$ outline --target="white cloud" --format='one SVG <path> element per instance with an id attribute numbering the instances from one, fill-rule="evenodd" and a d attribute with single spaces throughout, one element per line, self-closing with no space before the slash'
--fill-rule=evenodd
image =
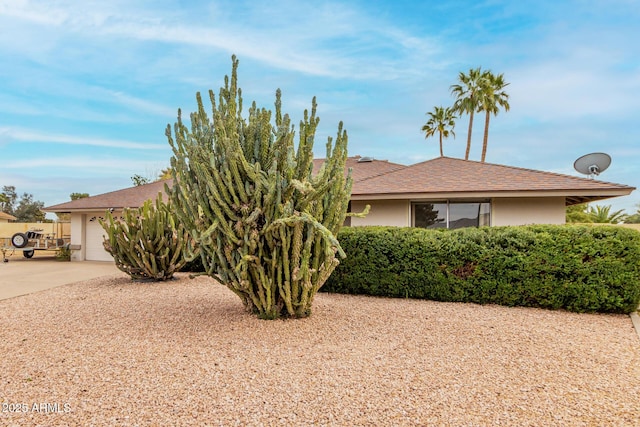
<path id="1" fill-rule="evenodd" d="M 563 120 L 581 118 L 587 116 L 616 116 L 620 117 L 633 115 L 640 107 L 640 78 L 636 75 L 604 68 L 597 65 L 587 66 L 587 62 L 572 58 L 565 58 L 560 60 L 546 61 L 536 64 L 529 64 L 525 67 L 509 71 L 511 84 L 509 91 L 511 95 L 511 104 L 516 114 L 534 117 L 540 120 Z M 591 60 L 595 61 L 598 55 L 594 55 Z"/>
<path id="2" fill-rule="evenodd" d="M 143 150 L 167 150 L 166 144 L 157 144 L 145 143 L 116 139 L 101 138 L 93 136 L 84 136 L 53 134 L 39 131 L 35 131 L 13 127 L 0 127 L 0 144 L 14 141 L 22 141 L 63 144 L 70 145 L 81 145 Z"/>
<path id="3" fill-rule="evenodd" d="M 153 102 L 133 96 L 123 92 L 110 90 L 99 88 L 95 88 L 96 94 L 105 93 L 104 101 L 112 101 L 130 110 L 143 112 L 165 117 L 175 117 L 177 109 L 172 108 Z"/>
<path id="4" fill-rule="evenodd" d="M 101 175 L 105 172 L 109 174 L 119 171 L 134 171 L 138 170 L 141 175 L 144 170 L 144 166 L 143 162 L 124 158 L 104 158 L 67 156 L 61 157 L 39 157 L 35 156 L 27 159 L 16 160 L 2 167 L 7 170 L 24 170 L 30 168 L 48 168 L 59 171 L 68 170 L 72 170 L 74 175 Z"/>
<path id="5" fill-rule="evenodd" d="M 401 29 L 368 14 L 367 10 L 354 8 L 345 4 L 325 3 L 306 5 L 295 2 L 283 2 L 267 7 L 253 4 L 245 10 L 234 19 L 216 16 L 204 25 L 195 17 L 186 25 L 175 19 L 176 13 L 168 9 L 136 11 L 135 5 L 86 2 L 81 4 L 64 2 L 50 3 L 23 0 L 17 3 L 5 3 L 1 9 L 4 14 L 39 26 L 54 27 L 74 37 L 89 40 L 119 39 L 120 44 L 132 40 L 205 47 L 236 54 L 240 57 L 258 61 L 275 68 L 293 70 L 310 75 L 340 78 L 373 79 L 393 79 L 425 69 L 420 64 L 435 63 L 434 55 L 439 49 L 434 42 L 407 33 Z M 394 51 L 395 60 L 386 59 L 387 50 Z M 265 19 L 264 13 L 273 14 L 278 11 L 272 20 Z M 286 26 L 277 24 L 286 21 Z M 380 52 L 382 45 L 385 51 Z"/>
<path id="6" fill-rule="evenodd" d="M 50 5 L 47 7 L 43 4 L 34 4 L 34 2 L 29 0 L 4 0 L 0 2 L 0 15 L 13 18 L 24 20 L 43 25 L 62 25 L 69 17 L 69 13 L 63 9 Z"/>

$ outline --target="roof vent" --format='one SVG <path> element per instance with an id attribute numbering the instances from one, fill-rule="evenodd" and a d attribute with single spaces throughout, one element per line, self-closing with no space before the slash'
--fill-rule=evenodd
<path id="1" fill-rule="evenodd" d="M 358 163 L 372 162 L 375 159 L 372 157 L 362 157 L 358 159 Z"/>

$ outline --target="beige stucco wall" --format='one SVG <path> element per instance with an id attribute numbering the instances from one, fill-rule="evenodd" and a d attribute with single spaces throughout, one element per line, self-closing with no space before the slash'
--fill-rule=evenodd
<path id="1" fill-rule="evenodd" d="M 549 198 L 500 198 L 492 200 L 491 222 L 491 226 L 517 225 L 538 224 L 565 224 L 565 197 L 551 197 Z"/>
<path id="2" fill-rule="evenodd" d="M 408 200 L 374 200 L 372 201 L 352 201 L 350 209 L 354 212 L 362 212 L 367 204 L 371 206 L 369 214 L 365 218 L 351 217 L 351 226 L 381 225 L 382 226 L 410 226 L 410 204 Z"/>
<path id="3" fill-rule="evenodd" d="M 80 213 L 73 213 L 70 215 L 71 227 L 71 261 L 81 261 L 85 260 L 85 247 L 84 243 L 86 235 L 84 225 L 85 219 L 85 215 Z"/>
<path id="4" fill-rule="evenodd" d="M 40 223 L 35 222 L 31 223 L 14 222 L 10 223 L 0 221 L 0 237 L 10 237 L 17 233 L 23 233 L 31 229 L 36 229 L 43 230 L 43 233 L 48 234 L 56 234 L 56 237 L 63 238 L 69 237 L 70 231 L 70 224 L 66 222 Z"/>
<path id="5" fill-rule="evenodd" d="M 492 200 L 491 213 L 491 226 L 538 224 L 565 224 L 565 197 L 542 198 L 498 198 Z M 411 209 L 409 200 L 374 200 L 372 201 L 352 201 L 352 211 L 361 212 L 367 204 L 371 205 L 371 210 L 365 218 L 352 217 L 351 226 L 379 225 L 390 226 L 411 226 Z"/>

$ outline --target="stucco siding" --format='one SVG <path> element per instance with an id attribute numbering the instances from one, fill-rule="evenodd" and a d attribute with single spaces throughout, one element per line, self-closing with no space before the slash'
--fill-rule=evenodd
<path id="1" fill-rule="evenodd" d="M 408 200 L 373 200 L 369 201 L 352 201 L 352 212 L 362 212 L 367 204 L 371 206 L 369 214 L 364 218 L 353 217 L 351 220 L 351 226 L 366 226 L 370 225 L 389 226 L 401 226 L 405 227 L 410 225 L 410 205 Z"/>
<path id="2" fill-rule="evenodd" d="M 492 199 L 491 204 L 491 226 L 538 224 L 565 224 L 565 197 L 554 197 L 552 198 L 516 198 Z M 381 225 L 386 226 L 410 226 L 410 200 L 372 200 L 370 201 L 352 201 L 352 211 L 361 212 L 367 204 L 372 205 L 369 214 L 364 218 L 351 218 L 351 226 Z"/>
<path id="3" fill-rule="evenodd" d="M 539 224 L 565 224 L 565 197 L 551 197 L 549 198 L 500 198 L 492 200 L 491 213 L 491 220 L 492 226 L 516 225 Z"/>
<path id="4" fill-rule="evenodd" d="M 85 237 L 85 230 L 84 225 L 85 219 L 85 215 L 80 213 L 73 213 L 70 215 L 71 229 L 71 236 L 70 240 L 71 248 L 71 261 L 81 261 L 85 260 L 85 247 L 84 243 Z"/>

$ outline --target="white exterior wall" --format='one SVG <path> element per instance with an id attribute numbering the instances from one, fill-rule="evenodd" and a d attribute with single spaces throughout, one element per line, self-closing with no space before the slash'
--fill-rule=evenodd
<path id="1" fill-rule="evenodd" d="M 365 218 L 351 217 L 351 226 L 365 226 L 369 225 L 390 226 L 398 226 L 405 227 L 410 226 L 410 204 L 408 200 L 374 200 L 370 201 L 351 201 L 351 208 L 352 212 L 362 212 L 367 204 L 371 206 L 369 214 Z"/>
<path id="2" fill-rule="evenodd" d="M 70 215 L 71 229 L 71 237 L 70 241 L 71 253 L 71 261 L 81 261 L 85 260 L 85 247 L 84 243 L 85 239 L 85 229 L 84 225 L 85 221 L 85 215 L 80 213 L 73 213 Z"/>
<path id="3" fill-rule="evenodd" d="M 565 214 L 566 210 L 564 197 L 554 197 L 542 198 L 493 198 L 491 206 L 491 226 L 539 224 L 565 224 Z"/>

